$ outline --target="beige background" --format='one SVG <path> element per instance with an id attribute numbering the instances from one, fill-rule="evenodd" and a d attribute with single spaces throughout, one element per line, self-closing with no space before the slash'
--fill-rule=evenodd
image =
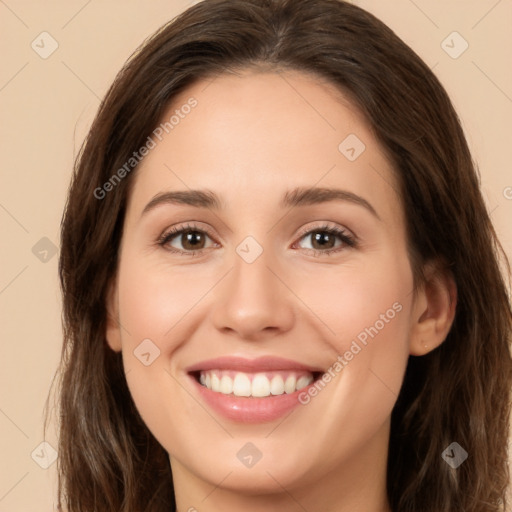
<path id="1" fill-rule="evenodd" d="M 61 0 L 45 1 L 0 0 L 0 20 L 2 65 L 0 70 L 1 152 L 0 224 L 1 228 L 0 301 L 1 350 L 0 395 L 0 512 L 53 511 L 56 485 L 55 463 L 45 470 L 35 462 L 44 463 L 50 454 L 39 446 L 43 439 L 43 407 L 59 357 L 61 344 L 60 299 L 57 275 L 58 255 L 51 252 L 59 243 L 59 225 L 74 156 L 86 133 L 102 96 L 125 60 L 146 37 L 191 3 L 186 0 L 127 1 Z M 512 47 L 512 0 L 360 0 L 354 2 L 371 11 L 393 28 L 434 70 L 448 90 L 460 115 L 476 160 L 481 170 L 482 184 L 497 229 L 507 253 L 512 257 L 512 232 L 509 221 L 512 210 L 512 187 L 511 159 L 512 71 L 509 58 Z M 441 43 L 456 30 L 470 45 L 456 60 L 445 52 Z M 58 49 L 45 60 L 30 47 L 33 40 L 39 52 L 48 51 L 51 42 L 47 35 L 38 37 L 45 30 L 58 42 Z M 446 42 L 453 52 L 461 50 L 465 41 L 451 35 Z M 51 428 L 46 441 L 56 447 L 56 432 Z"/>

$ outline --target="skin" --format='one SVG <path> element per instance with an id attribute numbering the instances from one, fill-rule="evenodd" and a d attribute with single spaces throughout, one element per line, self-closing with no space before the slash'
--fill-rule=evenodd
<path id="1" fill-rule="evenodd" d="M 245 71 L 195 83 L 175 99 L 164 120 L 193 96 L 199 103 L 145 158 L 137 171 L 125 218 L 118 271 L 109 293 L 107 339 L 112 350 L 122 351 L 130 392 L 146 424 L 170 456 L 179 511 L 300 511 L 375 512 L 390 511 L 385 490 L 390 416 L 400 388 L 409 355 L 423 355 L 442 343 L 452 323 L 456 301 L 453 279 L 436 271 L 435 261 L 428 266 L 426 284 L 413 294 L 413 276 L 406 247 L 405 220 L 395 174 L 364 118 L 332 85 L 303 73 Z M 238 424 L 215 414 L 203 403 L 183 369 L 200 361 L 229 354 L 250 359 L 271 354 L 327 369 L 350 348 L 352 341 L 397 302 L 403 307 L 319 394 L 284 418 L 261 424 Z M 278 204 L 285 191 L 299 186 L 340 188 L 364 198 L 375 210 L 379 218 L 362 206 L 344 200 L 282 209 Z M 154 196 L 167 190 L 209 189 L 219 195 L 224 209 L 216 210 L 180 204 L 163 204 L 141 216 L 143 209 Z M 179 235 L 164 248 L 156 240 L 172 226 L 180 227 L 194 222 L 194 229 L 207 230 L 202 252 L 194 256 L 170 252 L 170 248 L 187 250 L 186 240 Z M 306 232 L 321 228 L 326 222 L 355 236 L 358 244 L 350 248 L 335 236 L 337 252 L 327 255 Z M 367 148 L 355 161 L 349 161 L 337 147 L 350 134 L 356 134 Z M 236 253 L 237 246 L 250 234 L 264 252 L 250 265 Z M 159 348 L 161 354 L 147 367 L 132 352 L 147 337 Z M 254 443 L 263 456 L 257 464 L 247 469 L 235 455 L 248 442 Z"/>

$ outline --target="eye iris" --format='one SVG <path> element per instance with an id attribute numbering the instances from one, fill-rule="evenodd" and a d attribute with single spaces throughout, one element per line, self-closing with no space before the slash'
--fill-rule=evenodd
<path id="1" fill-rule="evenodd" d="M 203 234 L 197 231 L 190 231 L 183 234 L 182 236 L 183 248 L 193 250 L 203 248 L 204 244 L 204 238 Z M 202 244 L 200 243 L 202 238 Z M 199 244 L 196 243 L 199 242 Z"/>
<path id="2" fill-rule="evenodd" d="M 320 246 L 319 249 L 332 248 L 334 247 L 335 240 L 334 236 L 330 233 L 326 232 L 316 232 L 312 234 L 313 238 L 313 242 L 312 246 L 316 249 L 315 244 L 319 242 Z"/>

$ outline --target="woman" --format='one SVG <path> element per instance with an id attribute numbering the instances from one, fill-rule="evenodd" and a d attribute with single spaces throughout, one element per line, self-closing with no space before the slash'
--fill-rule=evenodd
<path id="1" fill-rule="evenodd" d="M 388 28 L 362 9 L 337 0 L 212 0 L 195 5 L 154 35 L 126 64 L 104 100 L 77 161 L 62 226 L 60 274 L 63 289 L 65 338 L 61 371 L 60 502 L 68 511 L 283 510 L 486 512 L 504 510 L 507 481 L 507 443 L 511 376 L 510 339 L 511 311 L 499 265 L 500 247 L 481 196 L 474 166 L 456 114 L 444 90 L 427 66 Z"/>

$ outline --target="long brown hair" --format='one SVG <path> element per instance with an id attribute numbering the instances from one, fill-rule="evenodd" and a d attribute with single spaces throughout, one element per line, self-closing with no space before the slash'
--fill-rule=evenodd
<path id="1" fill-rule="evenodd" d="M 76 161 L 62 224 L 59 274 L 62 288 L 64 341 L 59 376 L 59 504 L 71 512 L 166 511 L 175 507 L 169 456 L 141 420 L 127 386 L 120 353 L 112 352 L 106 342 L 106 288 L 115 274 L 128 193 L 136 168 L 99 200 L 93 191 L 102 187 L 145 141 L 158 124 L 171 99 L 198 79 L 248 67 L 309 72 L 339 87 L 365 115 L 396 171 L 406 216 L 409 250 L 416 279 L 421 280 L 423 264 L 433 259 L 445 262 L 459 289 L 455 322 L 444 343 L 425 357 L 410 357 L 401 392 L 393 411 L 387 476 L 389 501 L 394 512 L 494 512 L 505 507 L 508 479 L 507 451 L 512 363 L 509 348 L 512 317 L 506 284 L 500 272 L 500 258 L 508 266 L 480 192 L 478 176 L 455 110 L 440 82 L 416 54 L 379 20 L 356 6 L 337 0 L 208 0 L 190 8 L 151 37 L 126 63 L 105 97 Z M 440 455 L 454 441 L 469 453 L 466 462 L 453 470 Z"/>

